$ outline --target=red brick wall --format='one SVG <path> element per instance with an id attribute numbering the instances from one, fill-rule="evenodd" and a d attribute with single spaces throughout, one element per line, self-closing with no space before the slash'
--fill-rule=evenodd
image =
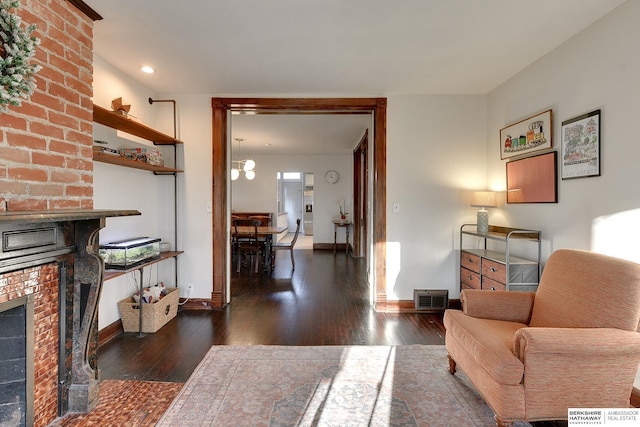
<path id="1" fill-rule="evenodd" d="M 58 267 L 56 263 L 45 265 L 8 273 L 0 274 L 0 302 L 5 302 L 29 294 L 34 294 L 34 360 L 35 364 L 34 373 L 34 426 L 47 426 L 57 417 L 58 375 L 59 297 L 58 274 Z"/>
<path id="2" fill-rule="evenodd" d="M 36 76 L 37 87 L 30 99 L 22 102 L 22 107 L 10 107 L 9 113 L 0 113 L 0 211 L 89 208 L 93 208 L 92 119 L 93 47 L 93 21 L 78 10 L 66 0 L 21 0 L 21 7 L 16 10 L 23 20 L 23 25 L 37 24 L 34 33 L 41 41 L 32 60 L 43 67 Z"/>

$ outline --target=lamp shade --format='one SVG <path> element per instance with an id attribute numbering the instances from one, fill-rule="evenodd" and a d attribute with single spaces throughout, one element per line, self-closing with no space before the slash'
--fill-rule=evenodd
<path id="1" fill-rule="evenodd" d="M 472 197 L 471 206 L 476 207 L 497 207 L 496 196 L 496 192 L 486 191 L 475 191 Z"/>

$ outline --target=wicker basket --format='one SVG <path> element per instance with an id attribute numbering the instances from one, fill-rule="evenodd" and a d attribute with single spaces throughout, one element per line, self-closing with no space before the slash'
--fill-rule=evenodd
<path id="1" fill-rule="evenodd" d="M 179 295 L 179 288 L 167 288 L 167 295 L 157 302 L 150 304 L 144 304 L 142 310 L 142 333 L 154 333 L 176 316 L 178 307 Z M 139 332 L 139 323 L 140 317 L 139 304 L 135 302 L 131 302 L 133 298 L 129 297 L 118 302 L 124 332 Z"/>

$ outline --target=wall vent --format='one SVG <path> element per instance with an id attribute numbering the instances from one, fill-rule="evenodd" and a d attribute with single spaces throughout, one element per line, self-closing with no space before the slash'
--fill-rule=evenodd
<path id="1" fill-rule="evenodd" d="M 431 311 L 442 311 L 446 309 L 448 305 L 448 290 L 436 290 L 414 289 L 414 301 L 416 310 Z"/>

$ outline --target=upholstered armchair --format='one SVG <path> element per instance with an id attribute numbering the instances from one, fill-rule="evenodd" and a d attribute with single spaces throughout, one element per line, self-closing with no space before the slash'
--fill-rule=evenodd
<path id="1" fill-rule="evenodd" d="M 444 317 L 446 347 L 449 355 L 450 372 L 454 374 L 457 366 L 466 374 L 495 414 L 497 426 L 509 426 L 516 420 L 534 421 L 567 419 L 567 408 L 612 408 L 628 407 L 636 372 L 640 362 L 640 335 L 637 330 L 640 319 L 640 264 L 590 252 L 574 250 L 558 250 L 549 257 L 536 293 L 524 292 L 465 290 L 461 291 L 462 310 L 446 310 Z"/>

